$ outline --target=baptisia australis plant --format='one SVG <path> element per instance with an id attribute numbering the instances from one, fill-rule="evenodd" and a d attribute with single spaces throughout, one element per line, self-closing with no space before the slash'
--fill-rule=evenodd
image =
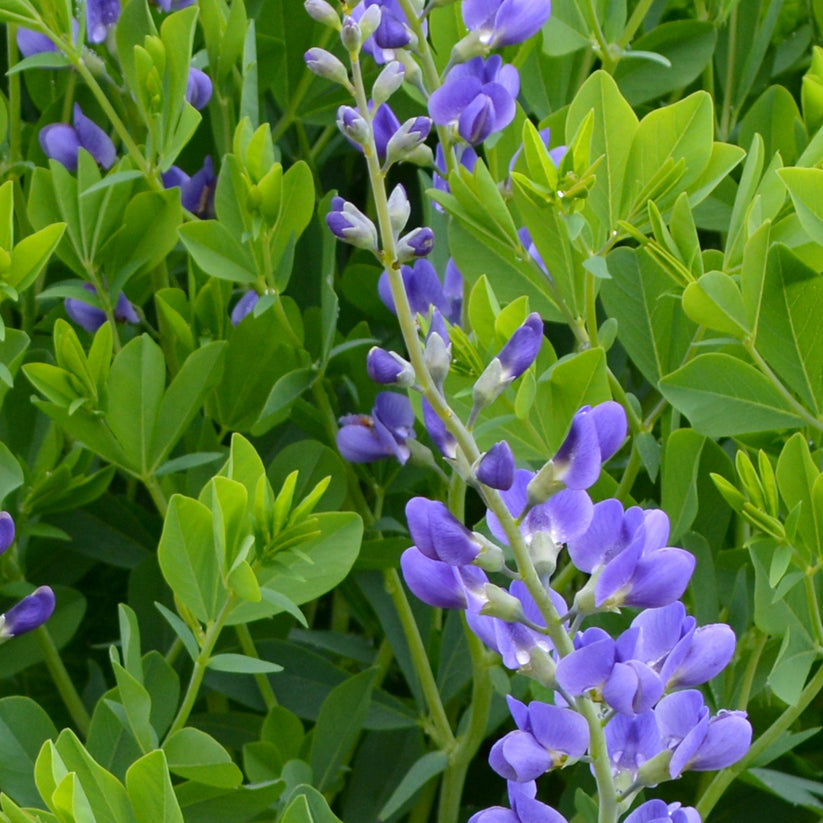
<path id="1" fill-rule="evenodd" d="M 462 610 L 473 636 L 501 658 L 505 667 L 535 679 L 552 698 L 527 702 L 508 698 L 515 729 L 492 745 L 489 764 L 508 783 L 509 805 L 477 812 L 471 823 L 558 823 L 564 816 L 537 799 L 537 778 L 585 759 L 597 780 L 598 823 L 614 823 L 630 809 L 639 792 L 689 771 L 715 770 L 736 762 L 748 749 L 752 730 L 743 711 L 710 712 L 697 688 L 723 670 L 734 652 L 735 636 L 723 623 L 699 628 L 680 601 L 696 564 L 690 552 L 668 545 L 669 523 L 663 511 L 623 506 L 617 499 L 593 503 L 588 491 L 627 437 L 625 408 L 612 400 L 578 409 L 555 456 L 536 471 L 518 467 L 512 446 L 503 439 L 483 453 L 473 431 L 483 412 L 534 365 L 544 343 L 540 314 L 529 313 L 474 381 L 471 408 L 464 423 L 448 401 L 446 382 L 452 363 L 452 339 L 462 322 L 462 277 L 451 267 L 443 284 L 427 258 L 435 240 L 429 227 L 407 228 L 412 211 L 406 191 L 398 185 L 389 193 L 385 180 L 397 161 L 427 162 L 441 176 L 478 163 L 477 147 L 512 122 L 520 83 L 518 71 L 489 50 L 523 41 L 547 22 L 549 2 L 463 2 L 462 11 L 469 34 L 454 51 L 443 75 L 437 72 L 425 35 L 426 10 L 413 0 L 368 0 L 343 19 L 323 0 L 309 0 L 305 5 L 311 16 L 338 31 L 351 68 L 318 47 L 305 54 L 309 69 L 349 90 L 355 101 L 338 110 L 337 127 L 365 156 L 375 211 L 368 215 L 342 196 L 333 198 L 326 222 L 336 238 L 373 254 L 384 268 L 379 295 L 397 317 L 406 347 L 405 355 L 374 347 L 367 357 L 367 372 L 377 383 L 420 392 L 423 425 L 452 473 L 452 489 L 471 484 L 486 507 L 486 530 L 471 531 L 440 501 L 415 496 L 405 507 L 412 544 L 399 561 L 408 588 L 432 607 Z M 370 415 L 343 416 L 336 441 L 343 456 L 354 463 L 393 458 L 404 464 L 417 450 L 412 405 L 403 393 L 381 392 Z M 430 127 L 423 116 L 399 123 L 387 101 L 405 81 L 424 94 L 439 143 L 434 154 L 426 148 Z M 455 740 L 436 698 L 428 691 L 434 738 L 453 749 L 450 759 L 456 763 L 478 750 L 469 733 Z M 689 823 L 699 820 L 696 810 L 653 800 L 636 807 L 626 819 L 632 823 L 667 820 Z M 642 610 L 618 637 L 584 622 L 601 612 L 619 612 L 626 607 Z M 569 603 L 553 586 L 559 564 L 589 578 Z M 368 95 L 360 62 L 363 51 L 386 65 Z M 460 792 L 444 790 L 440 808 L 450 807 L 456 820 Z M 473 333 L 460 327 L 461 341 Z"/>

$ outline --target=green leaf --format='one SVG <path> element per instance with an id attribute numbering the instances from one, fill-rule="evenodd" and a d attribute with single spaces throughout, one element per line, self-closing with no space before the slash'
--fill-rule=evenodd
<path id="1" fill-rule="evenodd" d="M 196 452 L 171 459 L 162 464 L 154 473 L 154 477 L 160 477 L 166 475 L 184 471 L 216 462 L 224 457 L 224 452 Z"/>
<path id="2" fill-rule="evenodd" d="M 777 462 L 776 478 L 780 495 L 790 512 L 799 506 L 799 518 L 797 524 L 797 529 L 808 558 L 819 555 L 823 545 L 817 524 L 817 518 L 812 499 L 812 490 L 820 474 L 810 454 L 808 443 L 801 432 L 797 432 L 785 443 Z"/>
<path id="3" fill-rule="evenodd" d="M 0 699 L 0 782 L 4 791 L 20 804 L 37 807 L 42 802 L 34 781 L 34 764 L 43 741 L 57 736 L 57 730 L 45 711 L 29 697 L 11 696 Z"/>
<path id="4" fill-rule="evenodd" d="M 819 244 L 823 245 L 823 206 L 819 198 L 820 187 L 823 183 L 823 169 L 815 168 L 780 168 L 777 173 L 787 188 L 802 226 L 813 240 Z"/>
<path id="5" fill-rule="evenodd" d="M 208 668 L 219 671 L 241 674 L 267 674 L 282 671 L 283 667 L 275 663 L 239 654 L 224 653 L 212 656 L 209 661 Z"/>
<path id="6" fill-rule="evenodd" d="M 129 768 L 126 777 L 126 785 L 129 797 L 137 819 L 154 823 L 184 823 L 184 818 L 177 801 L 171 781 L 165 756 L 163 750 L 155 750 L 142 757 Z"/>
<path id="7" fill-rule="evenodd" d="M 164 577 L 174 593 L 194 614 L 201 622 L 206 623 L 215 618 L 225 603 L 226 593 L 223 587 L 213 540 L 212 514 L 209 508 L 197 501 L 181 495 L 174 495 L 170 501 L 158 549 L 158 560 Z"/>
<path id="8" fill-rule="evenodd" d="M 322 705 L 314 731 L 310 761 L 317 786 L 321 791 L 327 790 L 336 782 L 339 770 L 347 761 L 365 720 L 378 671 L 373 667 L 350 678 L 332 690 Z"/>
<path id="9" fill-rule="evenodd" d="M 698 280 L 689 284 L 683 294 L 683 308 L 688 317 L 694 322 L 741 339 L 745 337 L 749 332 L 745 309 L 741 292 L 730 276 L 721 271 L 710 271 L 701 276 Z"/>
<path id="10" fill-rule="evenodd" d="M 22 468 L 17 460 L 5 444 L 0 441 L 0 507 L 8 495 L 24 484 L 24 478 Z"/>
<path id="11" fill-rule="evenodd" d="M 740 359 L 724 353 L 706 353 L 698 356 L 660 381 L 660 389 L 669 402 L 688 417 L 696 430 L 712 438 L 796 426 L 800 423 L 800 419 L 768 378 Z"/>
<path id="12" fill-rule="evenodd" d="M 431 779 L 445 770 L 448 765 L 448 755 L 442 751 L 434 751 L 427 753 L 414 763 L 381 810 L 379 816 L 380 820 L 385 820 L 394 814 L 417 792 Z"/>
<path id="13" fill-rule="evenodd" d="M 202 220 L 188 223 L 180 227 L 179 232 L 181 239 L 199 267 L 211 276 L 240 283 L 253 283 L 257 278 L 255 263 L 247 246 L 239 243 L 220 222 L 213 220 Z"/>
<path id="14" fill-rule="evenodd" d="M 197 781 L 206 785 L 233 788 L 241 784 L 244 777 L 239 768 L 235 765 L 226 749 L 212 737 L 204 732 L 194 728 L 186 727 L 175 732 L 164 742 L 163 747 L 168 763 L 169 771 L 177 776 Z"/>
<path id="15" fill-rule="evenodd" d="M 117 683 L 121 702 L 124 708 L 129 727 L 143 752 L 149 751 L 157 746 L 157 735 L 150 722 L 151 708 L 151 696 L 144 686 L 120 665 L 116 658 L 116 650 L 113 646 L 110 650 L 111 663 Z"/>
<path id="16" fill-rule="evenodd" d="M 155 606 L 160 612 L 180 639 L 193 662 L 197 659 L 199 652 L 199 646 L 191 630 L 181 618 L 159 602 L 155 602 Z"/>
<path id="17" fill-rule="evenodd" d="M 317 369 L 313 366 L 293 370 L 281 376 L 273 386 L 257 419 L 252 428 L 253 434 L 261 434 L 267 431 L 275 424 L 285 419 L 291 406 L 300 396 L 304 392 L 313 385 L 318 376 Z"/>
<path id="18" fill-rule="evenodd" d="M 66 227 L 64 223 L 55 223 L 22 239 L 13 249 L 11 255 L 11 265 L 8 271 L 3 275 L 3 279 L 10 285 L 18 291 L 22 291 L 30 286 L 35 280 L 48 262 L 62 237 Z"/>
<path id="19" fill-rule="evenodd" d="M 743 773 L 742 779 L 762 790 L 772 794 L 782 801 L 795 807 L 800 806 L 818 812 L 823 812 L 823 783 L 770 769 L 758 768 L 752 768 Z"/>
<path id="20" fill-rule="evenodd" d="M 631 107 L 622 96 L 613 78 L 604 71 L 597 71 L 588 78 L 576 95 L 569 108 L 566 123 L 566 141 L 570 142 L 589 113 L 594 111 L 594 122 L 590 150 L 590 161 L 594 162 L 602 156 L 602 161 L 596 172 L 596 182 L 589 195 L 584 213 L 589 215 L 594 232 L 593 248 L 600 248 L 608 233 L 617 226 L 617 220 L 625 216 L 622 212 L 624 182 L 633 142 L 638 128 L 638 120 Z"/>

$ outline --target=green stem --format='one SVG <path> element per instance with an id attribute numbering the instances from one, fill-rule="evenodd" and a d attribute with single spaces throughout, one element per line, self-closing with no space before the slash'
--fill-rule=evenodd
<path id="1" fill-rule="evenodd" d="M 823 647 L 823 626 L 818 599 L 814 584 L 814 578 L 815 570 L 812 568 L 808 568 L 804 576 L 804 584 L 815 637 L 818 646 Z"/>
<path id="2" fill-rule="evenodd" d="M 162 517 L 165 517 L 168 509 L 168 501 L 156 476 L 152 474 L 145 478 L 142 478 L 143 482 L 158 510 Z"/>
<path id="3" fill-rule="evenodd" d="M 700 798 L 696 806 L 702 820 L 706 821 L 710 813 L 728 786 L 783 734 L 797 719 L 817 696 L 823 687 L 823 667 L 822 665 L 802 692 L 794 706 L 788 707 L 753 744 L 747 753 L 740 761 L 716 774 L 714 778 Z"/>
<path id="4" fill-rule="evenodd" d="M 234 597 L 230 594 L 217 617 L 208 624 L 206 633 L 202 640 L 200 652 L 194 664 L 187 689 L 176 716 L 167 733 L 166 740 L 185 726 L 196 701 L 211 655 L 230 611 L 234 603 Z"/>
<path id="5" fill-rule="evenodd" d="M 464 629 L 472 661 L 473 678 L 472 683 L 472 696 L 469 708 L 469 720 L 464 733 L 459 736 L 443 778 L 438 813 L 438 823 L 454 823 L 458 818 L 465 780 L 468 768 L 484 740 L 487 726 L 493 693 L 492 681 L 489 673 L 490 659 L 481 641 L 464 621 Z"/>
<path id="6" fill-rule="evenodd" d="M 243 652 L 247 656 L 257 659 L 261 659 L 247 624 L 242 623 L 235 626 L 235 630 Z M 256 673 L 254 677 L 267 711 L 279 704 L 267 675 L 263 673 Z"/>
<path id="7" fill-rule="evenodd" d="M 642 464 L 641 458 L 635 440 L 632 445 L 630 456 L 618 486 L 613 495 L 615 497 L 625 504 L 632 487 Z"/>
<path id="8" fill-rule="evenodd" d="M 606 39 L 599 20 L 594 0 L 586 0 L 585 4 L 585 8 L 591 29 L 597 42 L 601 63 L 604 70 L 612 74 L 617 62 L 612 56 L 608 43 Z"/>
<path id="9" fill-rule="evenodd" d="M 640 0 L 632 13 L 618 42 L 619 46 L 624 49 L 629 45 L 636 32 L 642 24 L 646 16 L 654 1 L 655 0 Z"/>
<path id="10" fill-rule="evenodd" d="M 724 94 L 720 126 L 718 130 L 718 139 L 725 142 L 728 138 L 731 126 L 733 104 L 732 99 L 732 93 L 735 63 L 737 7 L 732 10 L 729 22 L 729 41 L 727 53 L 727 61 Z"/>
<path id="11" fill-rule="evenodd" d="M 90 722 L 90 716 L 64 664 L 54 641 L 47 627 L 41 625 L 33 634 L 50 675 L 75 725 L 84 738 L 88 733 Z"/>
<path id="12" fill-rule="evenodd" d="M 398 573 L 396 569 L 384 570 L 385 585 L 397 612 L 403 631 L 408 643 L 412 662 L 420 682 L 433 724 L 434 738 L 437 745 L 444 750 L 451 749 L 455 742 L 454 735 L 450 726 L 420 633 Z"/>
<path id="13" fill-rule="evenodd" d="M 760 658 L 768 640 L 768 635 L 758 631 L 758 637 L 755 643 L 754 649 L 749 653 L 746 668 L 741 686 L 740 696 L 738 700 L 738 709 L 746 711 L 755 675 Z"/>

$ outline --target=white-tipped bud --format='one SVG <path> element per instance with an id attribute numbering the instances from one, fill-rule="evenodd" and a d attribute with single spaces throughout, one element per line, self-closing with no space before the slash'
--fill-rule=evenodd
<path id="1" fill-rule="evenodd" d="M 388 199 L 388 207 L 391 225 L 395 236 L 399 234 L 403 229 L 407 223 L 410 216 L 411 209 L 409 200 L 405 189 L 401 184 L 397 184 L 392 191 Z"/>
<path id="2" fill-rule="evenodd" d="M 524 618 L 522 604 L 520 600 L 495 584 L 487 583 L 484 589 L 487 600 L 486 604 L 481 608 L 480 613 L 486 615 L 498 618 L 510 623 L 521 622 Z"/>
<path id="3" fill-rule="evenodd" d="M 541 579 L 545 581 L 553 575 L 556 568 L 557 560 L 562 547 L 555 543 L 547 531 L 536 531 L 529 546 L 529 552 L 537 572 Z"/>
<path id="4" fill-rule="evenodd" d="M 430 118 L 423 116 L 419 116 L 406 120 L 388 141 L 386 149 L 386 161 L 384 165 L 387 167 L 396 162 L 407 159 L 409 155 L 417 149 L 427 138 L 431 130 L 432 122 Z"/>
<path id="5" fill-rule="evenodd" d="M 410 52 L 405 49 L 400 49 L 395 51 L 395 59 L 403 65 L 404 71 L 404 81 L 409 83 L 420 91 L 426 96 L 427 94 L 421 69 L 415 58 Z"/>
<path id="6" fill-rule="evenodd" d="M 466 62 L 475 57 L 485 55 L 489 52 L 489 37 L 492 32 L 483 32 L 482 30 L 470 31 L 466 36 L 456 43 L 452 50 L 450 57 L 450 63 L 455 64 Z"/>
<path id="7" fill-rule="evenodd" d="M 564 484 L 560 481 L 556 479 L 556 468 L 553 462 L 550 460 L 542 467 L 529 483 L 527 487 L 527 501 L 529 508 L 542 503 L 564 488 Z"/>
<path id="8" fill-rule="evenodd" d="M 475 383 L 473 389 L 473 408 L 470 419 L 472 423 L 481 410 L 492 403 L 505 389 L 512 382 L 505 377 L 503 367 L 498 357 L 494 357 Z"/>
<path id="9" fill-rule="evenodd" d="M 371 128 L 369 124 L 356 109 L 351 106 L 343 105 L 338 108 L 336 123 L 341 133 L 357 144 L 362 145 L 366 144 L 369 140 L 371 133 Z"/>
<path id="10" fill-rule="evenodd" d="M 417 227 L 398 239 L 396 251 L 397 260 L 402 263 L 407 262 L 416 258 L 423 257 L 430 253 L 434 245 L 435 240 L 433 231 L 428 227 Z"/>
<path id="11" fill-rule="evenodd" d="M 340 31 L 341 27 L 341 21 L 340 16 L 330 4 L 324 0 L 305 0 L 304 5 L 305 10 L 313 19 L 322 24 Z"/>
<path id="12" fill-rule="evenodd" d="M 400 87 L 403 82 L 405 74 L 405 70 L 402 64 L 398 60 L 393 60 L 385 66 L 375 81 L 372 88 L 372 98 L 374 102 L 375 111 L 382 103 L 387 101 Z"/>
<path id="13" fill-rule="evenodd" d="M 497 572 L 504 568 L 505 562 L 505 555 L 503 550 L 479 532 L 473 532 L 472 536 L 475 541 L 480 544 L 481 548 L 480 554 L 474 559 L 473 564 L 489 572 Z"/>
<path id="14" fill-rule="evenodd" d="M 345 86 L 349 86 L 349 80 L 348 73 L 343 63 L 335 56 L 324 49 L 317 47 L 313 47 L 306 52 L 304 56 L 307 68 L 315 74 L 319 76 Z"/>
<path id="15" fill-rule="evenodd" d="M 380 24 L 382 12 L 381 8 L 378 4 L 374 4 L 367 7 L 361 17 L 359 22 L 361 35 L 362 39 L 361 42 L 367 40 L 376 30 Z"/>
<path id="16" fill-rule="evenodd" d="M 445 380 L 449 372 L 451 360 L 451 346 L 445 342 L 439 333 L 434 332 L 429 335 L 425 345 L 424 354 L 424 359 L 430 373 L 436 385 L 442 389 Z"/>
<path id="17" fill-rule="evenodd" d="M 340 32 L 341 41 L 344 47 L 351 53 L 358 53 L 364 38 L 363 38 L 360 24 L 350 16 L 346 16 L 343 22 Z"/>

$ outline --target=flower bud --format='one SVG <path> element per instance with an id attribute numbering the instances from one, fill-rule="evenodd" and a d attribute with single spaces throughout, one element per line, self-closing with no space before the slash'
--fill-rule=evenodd
<path id="1" fill-rule="evenodd" d="M 376 108 L 386 101 L 399 89 L 403 82 L 405 74 L 405 70 L 402 64 L 394 59 L 385 66 L 375 81 L 372 88 L 372 98 Z"/>
<path id="2" fill-rule="evenodd" d="M 41 586 L 14 606 L 10 610 L 0 617 L 0 641 L 5 640 L 30 631 L 37 628 L 47 621 L 54 611 L 55 605 L 55 596 L 50 586 Z"/>
<path id="3" fill-rule="evenodd" d="M 401 184 L 397 184 L 392 191 L 388 199 L 388 209 L 393 232 L 397 235 L 405 226 L 408 221 L 411 211 L 410 203 L 405 189 Z"/>
<path id="4" fill-rule="evenodd" d="M 395 54 L 396 60 L 401 63 L 404 69 L 404 80 L 425 94 L 426 92 L 422 71 L 415 57 L 409 52 L 405 50 L 398 50 Z"/>
<path id="5" fill-rule="evenodd" d="M 385 385 L 398 385 L 402 387 L 409 387 L 415 384 L 415 372 L 411 364 L 399 355 L 393 352 L 374 346 L 367 355 L 367 373 L 374 382 Z"/>
<path id="6" fill-rule="evenodd" d="M 556 568 L 557 559 L 562 548 L 562 544 L 555 543 L 548 531 L 536 531 L 529 546 L 529 552 L 540 580 L 547 580 L 553 575 Z"/>
<path id="7" fill-rule="evenodd" d="M 528 316 L 525 322 L 517 329 L 498 355 L 506 378 L 510 382 L 522 375 L 532 364 L 538 355 L 543 339 L 543 322 L 539 315 L 535 312 Z"/>
<path id="8" fill-rule="evenodd" d="M 357 144 L 362 145 L 367 143 L 371 134 L 371 129 L 368 123 L 354 107 L 346 105 L 338 107 L 336 122 L 338 127 L 342 134 Z"/>
<path id="9" fill-rule="evenodd" d="M 473 532 L 472 534 L 475 541 L 480 544 L 481 548 L 480 554 L 474 559 L 473 564 L 486 571 L 491 572 L 497 572 L 504 568 L 505 562 L 505 555 L 502 549 L 479 532 Z"/>
<path id="10" fill-rule="evenodd" d="M 185 98 L 195 109 L 202 110 L 208 103 L 212 97 L 213 89 L 213 85 L 209 76 L 204 72 L 194 67 L 190 67 Z"/>
<path id="11" fill-rule="evenodd" d="M 237 326 L 247 316 L 252 313 L 259 299 L 258 293 L 253 289 L 246 292 L 238 301 L 231 313 L 230 318 L 232 325 Z"/>
<path id="12" fill-rule="evenodd" d="M 0 514 L 0 554 L 4 553 L 12 544 L 15 537 L 15 524 L 11 515 L 3 510 Z"/>
<path id="13" fill-rule="evenodd" d="M 340 197 L 334 197 L 332 201 L 332 209 L 326 216 L 327 223 L 333 234 L 340 239 L 357 247 L 373 251 L 378 249 L 378 237 L 376 228 L 371 220 L 352 204 Z"/>
<path id="14" fill-rule="evenodd" d="M 382 17 L 382 8 L 377 2 L 367 6 L 359 21 L 360 31 L 363 42 L 371 37 L 380 25 Z"/>
<path id="15" fill-rule="evenodd" d="M 531 480 L 527 487 L 527 503 L 529 508 L 545 502 L 551 497 L 559 491 L 564 488 L 564 484 L 556 478 L 556 467 L 552 461 L 548 461 Z"/>
<path id="16" fill-rule="evenodd" d="M 430 132 L 432 123 L 430 118 L 423 116 L 418 116 L 405 121 L 388 141 L 386 149 L 386 160 L 384 165 L 387 166 L 405 159 L 417 149 L 427 138 Z"/>
<path id="17" fill-rule="evenodd" d="M 355 19 L 350 16 L 346 16 L 343 22 L 340 32 L 341 41 L 346 49 L 351 53 L 358 53 L 363 40 L 360 24 Z"/>
<path id="18" fill-rule="evenodd" d="M 315 20 L 340 32 L 341 26 L 340 16 L 331 5 L 323 0 L 305 0 L 304 5 L 305 11 Z"/>
<path id="19" fill-rule="evenodd" d="M 492 488 L 500 490 L 508 490 L 514 483 L 515 461 L 511 446 L 505 440 L 497 443 L 485 454 L 480 458 L 475 471 L 475 476 L 478 481 Z"/>
<path id="20" fill-rule="evenodd" d="M 304 58 L 307 68 L 315 74 L 319 76 L 345 86 L 349 85 L 348 73 L 343 63 L 335 56 L 324 49 L 317 47 L 312 47 L 305 53 Z"/>
<path id="21" fill-rule="evenodd" d="M 406 262 L 416 257 L 424 257 L 432 251 L 435 239 L 432 229 L 428 227 L 418 227 L 407 233 L 398 240 L 397 249 L 397 256 L 398 262 Z"/>

